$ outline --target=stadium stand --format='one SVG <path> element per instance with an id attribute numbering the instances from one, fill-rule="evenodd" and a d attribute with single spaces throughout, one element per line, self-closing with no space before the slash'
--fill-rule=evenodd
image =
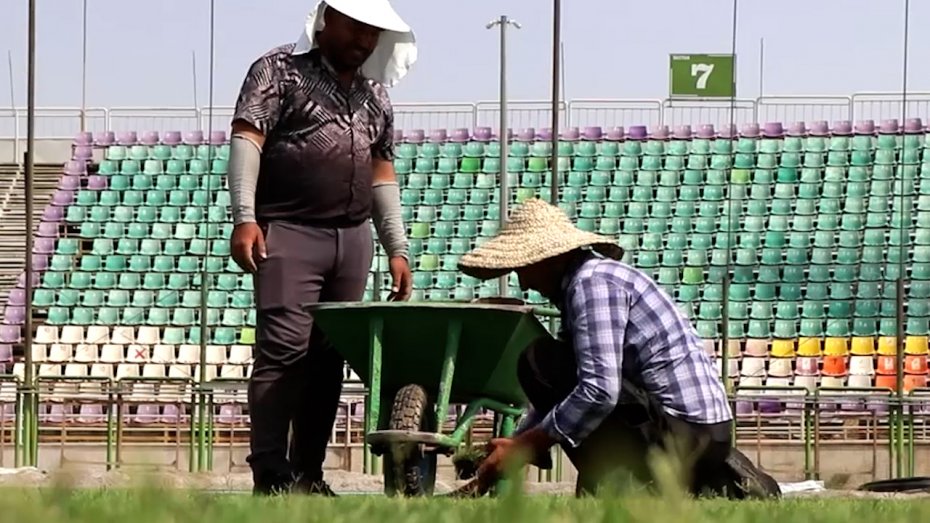
<path id="1" fill-rule="evenodd" d="M 559 140 L 560 206 L 581 228 L 615 237 L 626 250 L 626 260 L 653 275 L 694 322 L 710 353 L 729 356 L 726 371 L 740 386 L 823 388 L 896 387 L 896 281 L 904 266 L 906 303 L 904 388 L 927 387 L 930 320 L 930 137 L 919 118 L 903 122 L 827 122 L 745 124 L 738 133 L 711 125 L 566 129 Z M 177 423 L 185 411 L 180 390 L 163 393 L 140 385 L 146 378 L 185 383 L 198 378 L 201 335 L 207 336 L 206 378 L 240 380 L 248 376 L 255 334 L 251 276 L 241 272 L 229 257 L 229 196 L 225 183 L 228 144 L 224 132 L 82 134 L 75 139 L 72 160 L 66 163 L 35 233 L 34 266 L 39 272 L 33 304 L 37 315 L 33 352 L 40 380 L 139 380 L 134 423 Z M 465 300 L 499 294 L 497 281 L 481 283 L 456 272 L 458 257 L 497 231 L 499 215 L 499 144 L 489 128 L 397 131 L 396 164 L 414 261 L 414 300 Z M 525 129 L 513 134 L 507 168 L 513 203 L 550 193 L 550 131 Z M 0 336 L 0 358 L 22 377 L 23 275 L 6 301 Z M 104 410 L 91 402 L 67 409 L 55 401 L 71 389 L 54 386 L 42 419 L 53 422 L 67 416 L 90 423 L 101 422 Z M 218 409 L 217 424 L 246 423 L 243 394 L 232 393 Z M 385 256 L 377 253 L 365 299 L 384 299 L 387 287 Z M 736 405 L 741 413 L 790 411 L 791 403 L 743 401 Z M 506 293 L 542 305 L 542 296 L 522 293 L 513 278 Z M 201 284 L 206 283 L 206 332 L 201 333 Z M 344 410 L 360 422 L 362 403 L 348 401 Z M 729 300 L 724 299 L 724 278 L 730 271 Z"/>

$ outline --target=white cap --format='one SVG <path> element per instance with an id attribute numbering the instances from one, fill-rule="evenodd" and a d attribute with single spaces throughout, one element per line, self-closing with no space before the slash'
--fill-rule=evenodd
<path id="1" fill-rule="evenodd" d="M 327 6 L 351 18 L 366 24 L 383 29 L 377 46 L 372 54 L 361 67 L 362 75 L 387 87 L 391 87 L 404 77 L 417 59 L 417 51 L 414 34 L 411 29 L 395 11 L 388 0 L 330 0 L 320 2 L 308 15 L 304 29 L 299 38 L 292 54 L 304 54 L 317 47 L 314 35 L 325 27 L 323 13 Z"/>

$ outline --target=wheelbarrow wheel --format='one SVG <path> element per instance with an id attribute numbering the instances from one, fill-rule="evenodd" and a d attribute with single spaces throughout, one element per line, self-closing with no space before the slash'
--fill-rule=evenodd
<path id="1" fill-rule="evenodd" d="M 420 445 L 399 446 L 384 452 L 384 484 L 385 494 L 389 496 L 415 496 L 432 495 L 435 483 L 437 457 L 435 453 L 425 453 Z M 433 432 L 432 408 L 426 391 L 420 385 L 407 385 L 400 389 L 395 396 L 389 423 L 389 430 Z"/>

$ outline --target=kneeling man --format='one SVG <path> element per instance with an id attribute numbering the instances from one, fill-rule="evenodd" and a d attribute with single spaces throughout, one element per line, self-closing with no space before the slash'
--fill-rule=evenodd
<path id="1" fill-rule="evenodd" d="M 480 468 L 477 485 L 484 488 L 500 477 L 506 467 L 520 465 L 521 455 L 544 467 L 551 446 L 559 443 L 578 471 L 577 494 L 594 493 L 599 486 L 612 479 L 650 484 L 652 476 L 647 458 L 653 448 L 662 448 L 679 460 L 686 486 L 695 494 L 710 492 L 734 496 L 778 494 L 778 484 L 732 448 L 731 433 L 733 419 L 724 385 L 693 326 L 663 289 L 644 273 L 620 261 L 623 251 L 611 239 L 577 229 L 559 208 L 539 200 L 529 200 L 516 210 L 500 234 L 461 258 L 459 268 L 465 273 L 485 280 L 516 271 L 523 289 L 538 291 L 560 309 L 562 332 L 559 341 L 542 340 L 528 347 L 518 364 L 518 378 L 531 406 L 515 437 L 491 441 L 491 452 Z"/>

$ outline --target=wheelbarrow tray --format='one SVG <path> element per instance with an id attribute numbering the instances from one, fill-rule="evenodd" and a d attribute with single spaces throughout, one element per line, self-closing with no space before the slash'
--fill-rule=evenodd
<path id="1" fill-rule="evenodd" d="M 388 396 L 409 383 L 421 384 L 431 396 L 435 397 L 439 390 L 446 354 L 451 332 L 459 331 L 449 400 L 453 403 L 467 403 L 484 397 L 521 408 L 526 402 L 517 379 L 517 362 L 521 352 L 534 340 L 549 333 L 533 313 L 533 308 L 523 306 L 467 303 L 388 302 L 374 303 L 319 304 L 306 306 L 319 326 L 337 350 L 366 384 L 371 383 L 371 348 L 379 331 L 381 351 L 381 393 Z"/>

